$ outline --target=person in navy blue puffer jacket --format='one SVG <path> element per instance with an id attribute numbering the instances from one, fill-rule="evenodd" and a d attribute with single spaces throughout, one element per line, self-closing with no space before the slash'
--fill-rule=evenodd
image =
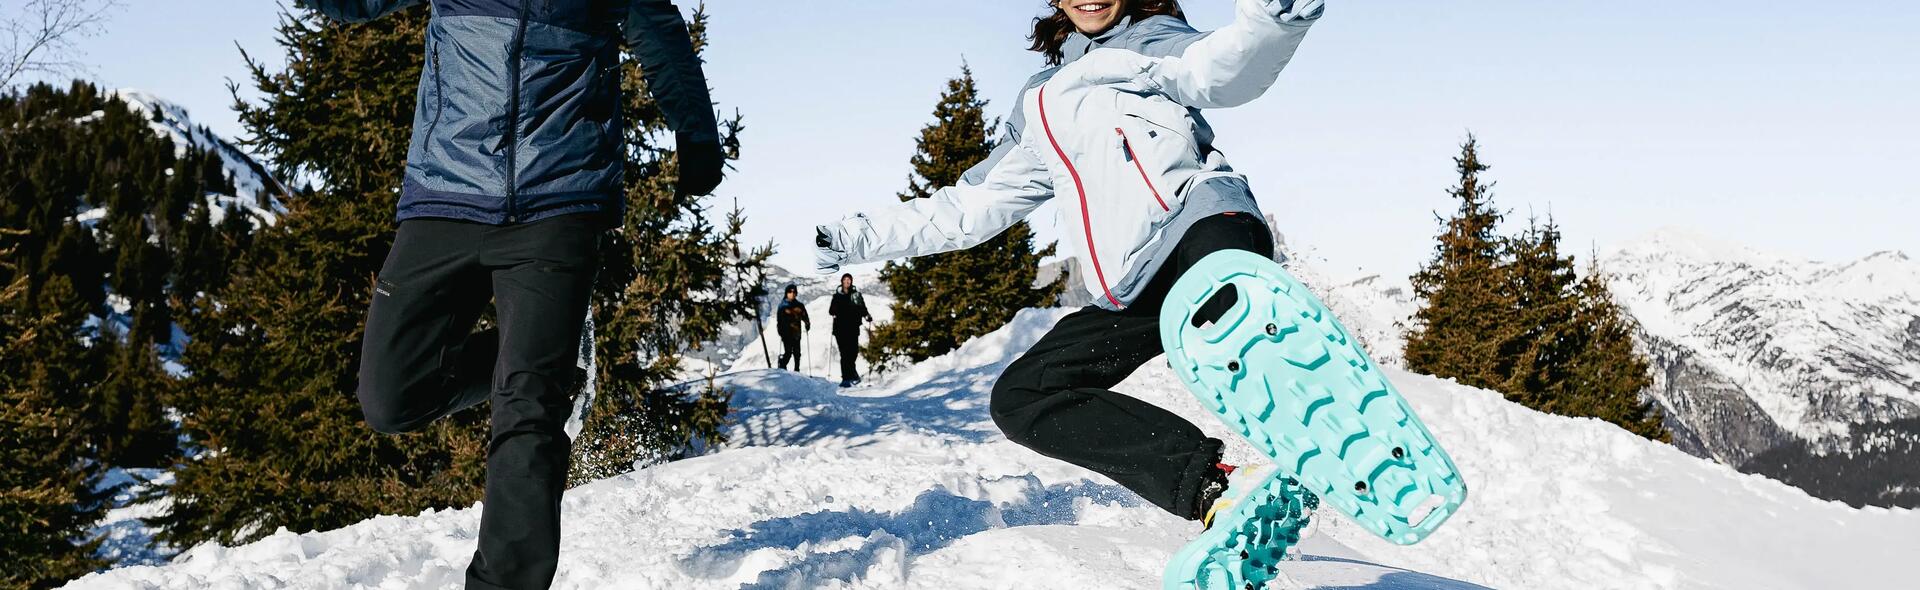
<path id="1" fill-rule="evenodd" d="M 359 23 L 428 1 L 434 13 L 425 36 L 425 58 L 397 216 L 396 241 L 379 274 L 366 322 L 357 395 L 367 423 L 383 433 L 413 432 L 459 410 L 490 400 L 491 422 L 485 497 L 475 554 L 465 576 L 469 589 L 549 588 L 558 559 L 561 503 L 572 447 L 564 428 L 583 377 L 575 364 L 590 292 L 599 263 L 600 236 L 624 213 L 624 134 L 620 111 L 621 44 L 640 61 L 649 90 L 677 139 L 679 191 L 708 195 L 720 182 L 725 155 L 701 65 L 678 7 L 663 0 L 300 0 L 301 4 L 336 20 Z M 496 306 L 497 329 L 471 331 L 489 300 Z"/>
<path id="2" fill-rule="evenodd" d="M 426 63 L 423 69 L 398 218 L 446 218 L 498 225 L 532 222 L 568 213 L 621 211 L 624 192 L 622 126 L 619 115 L 621 40 L 641 64 L 649 90 L 676 136 L 680 165 L 679 189 L 688 194 L 707 194 L 719 183 L 724 157 L 708 87 L 679 9 L 666 0 L 431 0 L 434 13 L 425 39 Z M 302 0 L 303 4 L 339 21 L 364 22 L 428 0 Z"/>

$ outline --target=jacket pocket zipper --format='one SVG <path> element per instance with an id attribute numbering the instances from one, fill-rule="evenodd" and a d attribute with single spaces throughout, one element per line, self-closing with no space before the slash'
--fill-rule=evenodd
<path id="1" fill-rule="evenodd" d="M 433 33 L 430 29 L 428 33 L 432 49 L 430 53 L 434 88 L 434 113 L 427 132 L 427 138 L 431 139 L 443 115 L 445 101 L 444 94 L 443 74 L 441 66 L 440 53 L 440 44 L 437 39 L 432 38 Z"/>
<path id="2" fill-rule="evenodd" d="M 1123 128 L 1115 127 L 1115 132 L 1120 137 L 1123 154 L 1126 160 L 1133 163 L 1141 178 L 1163 211 L 1170 211 L 1170 209 L 1152 182 L 1139 157 L 1131 147 L 1130 141 Z"/>

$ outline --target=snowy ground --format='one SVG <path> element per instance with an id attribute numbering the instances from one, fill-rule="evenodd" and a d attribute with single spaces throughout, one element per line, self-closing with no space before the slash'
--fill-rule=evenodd
<path id="1" fill-rule="evenodd" d="M 142 519 L 164 515 L 170 500 L 164 497 L 154 498 L 145 497 L 152 491 L 169 486 L 175 481 L 173 474 L 162 469 L 142 468 L 138 469 L 113 469 L 96 486 L 97 491 L 112 490 L 108 501 L 109 509 L 92 531 L 93 537 L 101 542 L 95 553 L 96 558 L 121 566 L 165 564 L 175 552 L 171 546 L 155 539 L 155 530 L 144 523 Z"/>
<path id="2" fill-rule="evenodd" d="M 715 452 L 583 486 L 569 493 L 558 588 L 1157 588 L 1160 566 L 1197 527 L 1136 501 L 1129 493 L 1085 471 L 1037 455 L 1001 439 L 985 413 L 992 378 L 1065 311 L 1028 311 L 1002 331 L 975 340 L 953 354 L 908 367 L 873 387 L 844 391 L 823 380 L 777 370 L 746 371 L 723 378 L 738 393 L 733 442 Z M 1325 512 L 1302 561 L 1285 564 L 1293 588 L 1893 588 L 1910 579 L 1908 560 L 1920 551 L 1920 515 L 1908 510 L 1852 509 L 1640 439 L 1598 422 L 1541 415 L 1506 402 L 1492 393 L 1390 370 L 1391 375 L 1459 463 L 1474 493 L 1463 511 L 1425 543 L 1407 548 L 1389 545 Z M 283 532 L 244 547 L 194 547 L 167 567 L 129 567 L 77 580 L 70 588 L 432 588 L 457 586 L 471 550 L 479 512 L 468 509 L 382 517 L 338 530 L 300 535 Z M 1219 432 L 1163 366 L 1154 362 L 1118 387 L 1187 414 Z M 1252 451 L 1235 444 L 1229 458 L 1246 460 Z"/>

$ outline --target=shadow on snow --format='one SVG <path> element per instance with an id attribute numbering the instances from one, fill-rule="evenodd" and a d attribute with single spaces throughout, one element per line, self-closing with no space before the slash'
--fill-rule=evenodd
<path id="1" fill-rule="evenodd" d="M 733 575 L 754 552 L 767 549 L 800 550 L 812 546 L 859 539 L 851 549 L 803 554 L 790 562 L 762 573 L 745 588 L 808 588 L 827 580 L 847 581 L 867 573 L 878 564 L 895 563 L 903 574 L 908 560 L 945 547 L 964 537 L 994 529 L 1024 526 L 1073 524 L 1077 522 L 1076 503 L 1081 497 L 1098 504 L 1137 506 L 1142 504 L 1132 493 L 1119 486 L 1084 482 L 1053 485 L 1027 494 L 1023 501 L 1002 505 L 956 495 L 941 487 L 925 491 L 906 509 L 891 514 L 856 508 L 842 511 L 823 511 L 765 520 L 729 533 L 727 542 L 698 549 L 681 559 L 681 570 L 702 578 L 723 578 Z"/>
<path id="2" fill-rule="evenodd" d="M 1340 557 L 1307 555 L 1302 558 L 1302 562 L 1331 562 L 1389 569 L 1395 570 L 1374 581 L 1358 585 L 1320 586 L 1316 590 L 1492 590 L 1487 587 L 1467 582 L 1420 573 L 1364 561 Z"/>

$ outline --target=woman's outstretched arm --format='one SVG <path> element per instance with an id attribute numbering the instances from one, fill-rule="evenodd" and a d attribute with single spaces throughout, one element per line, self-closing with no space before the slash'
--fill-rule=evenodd
<path id="1" fill-rule="evenodd" d="M 1053 195 L 1050 179 L 1039 156 L 1010 137 L 1002 141 L 988 158 L 970 169 L 956 185 L 939 189 L 927 198 L 910 200 L 869 213 L 862 213 L 816 228 L 816 264 L 821 273 L 831 272 L 843 265 L 933 254 L 967 248 L 990 239 L 1017 223 Z"/>
<path id="2" fill-rule="evenodd" d="M 1236 0 L 1236 19 L 1229 25 L 1189 41 L 1179 38 L 1175 43 L 1186 43 L 1179 53 L 1160 57 L 1118 49 L 1097 49 L 1069 67 L 1087 69 L 1084 75 L 1096 83 L 1132 82 L 1184 105 L 1197 108 L 1221 108 L 1237 106 L 1252 101 L 1271 87 L 1293 56 L 1310 27 L 1323 13 L 1324 0 Z"/>

